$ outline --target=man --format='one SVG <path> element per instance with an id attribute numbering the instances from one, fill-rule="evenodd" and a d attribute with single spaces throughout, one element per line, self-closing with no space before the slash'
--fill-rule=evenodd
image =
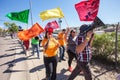
<path id="1" fill-rule="evenodd" d="M 58 35 L 58 41 L 60 45 L 59 50 L 60 58 L 60 62 L 61 60 L 65 61 L 64 56 L 65 50 L 65 46 L 67 38 L 67 35 L 69 31 L 69 29 L 68 27 L 66 32 L 66 29 L 63 29 L 62 32 L 61 31 Z"/>
<path id="2" fill-rule="evenodd" d="M 93 40 L 93 31 L 89 31 L 85 33 L 85 30 L 89 28 L 91 26 L 86 25 L 82 25 L 80 28 L 80 32 L 76 39 L 76 45 L 77 43 L 76 50 L 77 60 L 77 64 L 75 68 L 71 74 L 68 80 L 74 80 L 75 77 L 82 71 L 83 71 L 85 79 L 86 80 L 92 80 L 91 71 L 90 71 L 88 63 L 90 62 L 92 54 L 91 51 L 91 47 Z"/>
<path id="3" fill-rule="evenodd" d="M 36 36 L 35 37 L 31 39 L 32 51 L 32 55 L 34 55 L 35 51 L 36 48 L 38 59 L 40 59 L 39 50 L 39 38 L 40 37 Z"/>

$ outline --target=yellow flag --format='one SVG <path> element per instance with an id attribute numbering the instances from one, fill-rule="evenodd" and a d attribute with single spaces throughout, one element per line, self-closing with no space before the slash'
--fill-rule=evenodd
<path id="1" fill-rule="evenodd" d="M 61 9 L 59 8 L 55 8 L 53 9 L 47 10 L 40 13 L 40 17 L 42 20 L 42 21 L 53 18 L 63 18 L 64 16 Z"/>

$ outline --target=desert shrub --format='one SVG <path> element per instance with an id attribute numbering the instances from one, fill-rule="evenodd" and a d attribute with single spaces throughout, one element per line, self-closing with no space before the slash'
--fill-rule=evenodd
<path id="1" fill-rule="evenodd" d="M 95 33 L 95 37 L 93 43 L 93 59 L 96 59 L 103 62 L 107 62 L 106 61 L 111 63 L 114 62 L 115 58 L 114 56 L 115 54 L 115 32 L 111 33 L 105 33 L 100 35 L 96 34 Z M 120 51 L 120 34 L 118 37 L 118 55 L 120 55 L 119 53 Z"/>

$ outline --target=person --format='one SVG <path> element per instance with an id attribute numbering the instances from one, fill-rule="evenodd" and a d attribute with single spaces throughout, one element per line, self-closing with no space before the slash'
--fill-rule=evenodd
<path id="1" fill-rule="evenodd" d="M 36 48 L 38 59 L 40 59 L 39 52 L 39 38 L 40 37 L 36 36 L 35 37 L 31 39 L 32 51 L 32 55 L 34 55 L 35 51 Z"/>
<path id="2" fill-rule="evenodd" d="M 67 46 L 68 60 L 68 67 L 69 65 L 68 69 L 71 73 L 72 72 L 72 68 L 71 65 L 72 61 L 74 58 L 77 59 L 76 56 L 75 52 L 76 44 L 75 40 L 76 36 L 76 32 L 73 28 L 73 30 L 71 30 L 69 35 L 68 38 L 67 42 Z"/>
<path id="3" fill-rule="evenodd" d="M 45 36 L 41 43 L 43 47 L 44 51 L 43 52 L 44 58 L 44 62 L 46 73 L 46 78 L 44 79 L 49 80 L 56 80 L 57 75 L 56 74 L 58 58 L 57 54 L 59 46 L 59 44 L 57 40 L 52 36 L 53 30 L 52 28 L 48 28 L 47 30 L 46 28 Z"/>
<path id="4" fill-rule="evenodd" d="M 116 80 L 120 80 L 120 74 L 118 74 L 116 78 Z"/>
<path id="5" fill-rule="evenodd" d="M 13 39 L 13 32 L 10 33 L 11 39 Z"/>
<path id="6" fill-rule="evenodd" d="M 22 43 L 23 41 L 23 46 L 25 54 L 26 56 L 27 54 L 28 49 L 29 51 L 29 40 L 23 40 Z"/>
<path id="7" fill-rule="evenodd" d="M 67 38 L 66 38 L 69 31 L 69 29 L 68 27 L 66 32 L 66 29 L 62 29 L 62 32 L 58 33 L 58 38 L 57 38 L 59 43 L 60 43 L 59 51 L 60 59 L 59 61 L 61 62 L 61 60 L 65 61 L 64 56 L 65 50 L 65 46 Z"/>
<path id="8" fill-rule="evenodd" d="M 76 44 L 77 44 L 76 48 L 77 60 L 77 64 L 73 71 L 68 79 L 69 80 L 74 80 L 75 77 L 82 71 L 83 71 L 85 79 L 86 80 L 92 80 L 91 72 L 89 68 L 89 63 L 91 59 L 92 55 L 91 50 L 92 43 L 94 38 L 93 31 L 91 31 L 85 32 L 86 29 L 89 29 L 90 26 L 86 25 L 82 25 L 80 28 L 80 32 L 76 39 Z"/>
<path id="9" fill-rule="evenodd" d="M 39 34 L 39 46 L 40 48 L 41 44 L 43 38 L 43 34 L 41 34 L 43 33 Z"/>
<path id="10" fill-rule="evenodd" d="M 24 39 L 23 44 L 25 48 L 25 50 L 28 50 L 29 48 L 29 40 L 25 40 Z"/>

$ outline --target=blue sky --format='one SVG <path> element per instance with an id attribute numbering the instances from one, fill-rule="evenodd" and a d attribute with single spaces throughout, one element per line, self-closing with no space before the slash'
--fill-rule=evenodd
<path id="1" fill-rule="evenodd" d="M 43 23 L 39 16 L 40 12 L 51 9 L 59 7 L 61 8 L 64 14 L 65 18 L 65 19 L 63 17 L 62 20 L 61 28 L 65 28 L 67 27 L 67 23 L 66 25 L 65 20 L 66 19 L 67 22 L 69 27 L 74 27 L 79 26 L 85 23 L 89 23 L 88 22 L 80 21 L 77 13 L 74 6 L 75 4 L 80 2 L 81 1 L 83 0 L 31 0 L 32 6 L 32 15 L 33 23 L 34 23 L 38 22 L 43 28 L 49 21 L 56 20 L 58 21 L 58 19 L 55 19 L 45 20 Z M 3 24 L 5 22 L 11 22 L 11 23 L 13 22 L 17 24 L 18 25 L 22 26 L 23 28 L 27 28 L 27 25 L 24 23 L 19 22 L 17 21 L 13 21 L 9 19 L 6 17 L 4 16 L 7 14 L 11 12 L 18 12 L 26 9 L 30 9 L 29 0 L 0 0 L 0 27 L 6 28 L 5 27 Z M 120 0 L 100 0 L 100 4 L 98 13 L 98 17 L 105 23 L 108 24 L 115 24 L 119 22 L 120 22 Z M 31 19 L 29 14 L 29 19 L 28 28 L 32 27 L 31 26 Z"/>

